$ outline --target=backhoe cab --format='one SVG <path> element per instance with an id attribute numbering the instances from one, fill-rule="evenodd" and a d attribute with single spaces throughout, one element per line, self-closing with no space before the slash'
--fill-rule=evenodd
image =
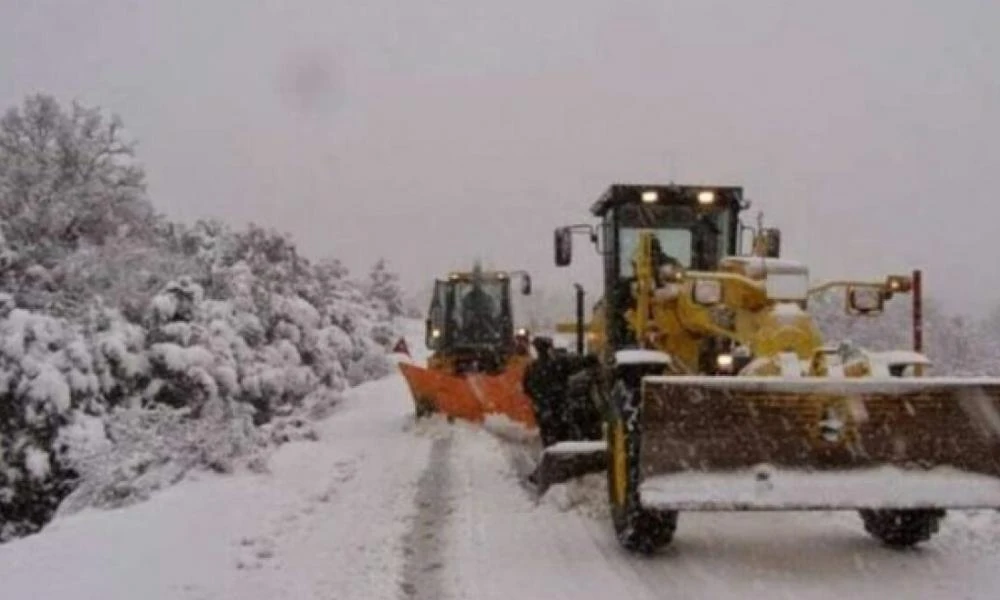
<path id="1" fill-rule="evenodd" d="M 455 373 L 474 372 L 496 373 L 503 369 L 508 359 L 515 354 L 526 354 L 528 349 L 527 330 L 521 329 L 515 330 L 511 297 L 511 277 L 520 275 L 521 281 L 520 293 L 528 296 L 531 292 L 531 279 L 527 272 L 487 272 L 476 270 L 470 272 L 451 272 L 445 280 L 436 280 L 426 322 L 426 346 L 435 353 L 431 359 L 432 365 L 444 360 L 450 363 Z"/>
<path id="2" fill-rule="evenodd" d="M 781 235 L 777 230 L 743 225 L 738 216 L 750 206 L 739 187 L 669 185 L 612 185 L 590 209 L 600 223 L 559 228 L 554 235 L 556 265 L 571 264 L 573 234 L 587 232 L 603 262 L 604 290 L 587 324 L 577 317 L 578 345 L 584 356 L 540 356 L 525 374 L 524 387 L 532 398 L 546 447 L 533 478 L 541 488 L 591 471 L 607 471 L 612 519 L 619 542 L 630 551 L 651 552 L 672 540 L 679 510 L 858 510 L 868 532 L 887 544 L 904 547 L 930 538 L 947 508 L 1000 508 L 1000 439 L 981 424 L 1000 421 L 1000 379 L 919 378 L 929 362 L 919 349 L 876 352 L 844 345 L 828 346 L 809 311 L 810 297 L 834 288 L 845 291 L 845 310 L 852 316 L 877 316 L 895 294 L 914 294 L 915 334 L 919 334 L 919 278 L 895 275 L 880 281 L 838 281 L 812 286 L 807 266 L 781 257 Z"/>

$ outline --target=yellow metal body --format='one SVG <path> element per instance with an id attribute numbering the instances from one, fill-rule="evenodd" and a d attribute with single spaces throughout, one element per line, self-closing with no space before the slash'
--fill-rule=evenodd
<path id="1" fill-rule="evenodd" d="M 753 258 L 724 261 L 716 272 L 690 271 L 677 274 L 676 279 L 657 288 L 651 244 L 654 234 L 643 232 L 633 258 L 636 268 L 633 296 L 634 306 L 626 312 L 627 322 L 642 346 L 668 353 L 674 360 L 674 372 L 698 375 L 700 346 L 707 337 L 726 338 L 747 349 L 756 359 L 744 375 L 780 375 L 779 355 L 790 352 L 809 364 L 808 375 L 826 375 L 826 357 L 822 335 L 814 320 L 805 309 L 805 302 L 777 302 L 768 298 L 764 271 L 754 266 Z M 601 354 L 605 349 L 606 302 L 597 303 L 587 327 L 587 352 Z M 720 303 L 710 306 L 700 305 L 694 299 L 694 287 L 699 280 L 718 280 L 722 291 Z M 839 281 L 812 289 L 811 295 L 835 286 L 886 288 L 884 283 Z M 869 368 L 863 362 L 847 365 L 844 376 L 863 376 L 869 374 Z M 715 316 L 724 312 L 729 315 L 724 324 Z"/>

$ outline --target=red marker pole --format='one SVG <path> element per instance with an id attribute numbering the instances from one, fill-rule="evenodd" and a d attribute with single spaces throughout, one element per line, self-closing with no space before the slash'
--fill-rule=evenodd
<path id="1" fill-rule="evenodd" d="M 915 352 L 923 353 L 923 321 L 922 282 L 922 274 L 921 270 L 914 270 L 912 275 L 913 319 L 913 347 Z M 923 365 L 915 365 L 915 374 L 920 377 L 923 373 Z"/>

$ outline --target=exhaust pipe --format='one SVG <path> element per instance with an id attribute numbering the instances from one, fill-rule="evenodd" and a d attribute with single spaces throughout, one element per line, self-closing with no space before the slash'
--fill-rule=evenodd
<path id="1" fill-rule="evenodd" d="M 583 286 L 579 284 L 574 284 L 576 291 L 576 336 L 577 354 L 583 357 L 585 350 L 585 323 L 584 304 L 585 292 Z"/>

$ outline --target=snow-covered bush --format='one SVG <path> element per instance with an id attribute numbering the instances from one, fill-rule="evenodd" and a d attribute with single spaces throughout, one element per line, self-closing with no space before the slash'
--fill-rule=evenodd
<path id="1" fill-rule="evenodd" d="M 145 330 L 140 326 L 130 322 L 118 311 L 97 304 L 92 306 L 83 320 L 84 332 L 90 344 L 94 362 L 94 370 L 98 377 L 104 404 L 110 407 L 122 405 L 136 406 L 139 401 L 139 396 L 149 383 L 151 375 L 151 366 L 146 347 L 147 336 Z"/>
<path id="2" fill-rule="evenodd" d="M 398 337 L 398 333 L 385 307 L 380 302 L 367 299 L 358 288 L 348 288 L 333 291 L 322 312 L 331 326 L 343 331 L 351 342 L 351 351 L 341 363 L 351 385 L 355 385 L 363 381 L 384 376 L 391 368 L 386 352 Z"/>
<path id="3" fill-rule="evenodd" d="M 341 290 L 343 298 L 335 297 L 322 311 L 297 294 L 267 293 L 255 298 L 256 284 L 247 264 L 241 261 L 223 274 L 219 290 L 231 295 L 227 300 L 205 300 L 202 288 L 189 280 L 170 284 L 150 305 L 150 356 L 153 378 L 147 397 L 153 402 L 195 407 L 214 400 L 247 402 L 256 409 L 254 423 L 265 424 L 275 416 L 286 416 L 311 404 L 329 404 L 343 388 L 386 375 L 390 366 L 385 351 L 396 333 L 385 308 L 375 301 L 367 300 L 358 289 Z"/>
<path id="4" fill-rule="evenodd" d="M 314 264 L 300 255 L 290 236 L 253 225 L 238 230 L 214 220 L 181 225 L 156 214 L 146 195 L 143 169 L 133 162 L 133 146 L 122 139 L 122 122 L 76 104 L 64 110 L 50 96 L 32 96 L 0 119 L 0 541 L 35 531 L 49 520 L 58 505 L 70 512 L 85 506 L 114 506 L 141 499 L 197 469 L 228 471 L 261 459 L 266 448 L 294 439 L 314 439 L 310 419 L 328 414 L 346 388 L 390 372 L 385 350 L 396 340 L 399 291 L 396 277 L 382 262 L 366 282 L 351 281 L 344 265 L 330 258 Z"/>
<path id="5" fill-rule="evenodd" d="M 35 530 L 46 522 L 71 485 L 75 474 L 65 455 L 69 449 L 56 444 L 61 428 L 71 423 L 82 413 L 99 411 L 100 385 L 86 341 L 65 321 L 10 307 L 10 297 L 1 299 L 3 315 L 0 319 L 0 541 Z"/>
<path id="6" fill-rule="evenodd" d="M 116 410 L 104 421 L 86 420 L 65 429 L 64 438 L 70 440 L 82 437 L 89 445 L 73 454 L 73 462 L 80 475 L 80 482 L 59 507 L 59 514 L 69 514 L 88 507 L 115 508 L 147 499 L 154 492 L 177 483 L 193 470 L 206 469 L 227 473 L 243 468 L 260 469 L 261 454 L 268 444 L 265 434 L 252 426 L 250 411 L 238 405 L 230 405 L 231 412 L 197 416 L 189 408 L 177 409 L 161 405 L 143 409 L 133 408 Z"/>

